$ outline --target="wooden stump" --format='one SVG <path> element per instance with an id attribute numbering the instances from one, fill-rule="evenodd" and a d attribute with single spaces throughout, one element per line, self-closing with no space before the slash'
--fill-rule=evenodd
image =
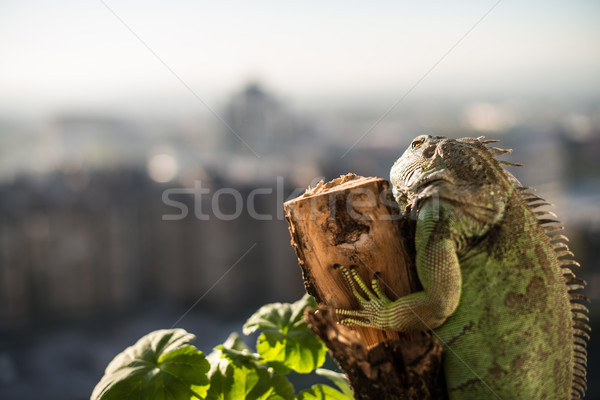
<path id="1" fill-rule="evenodd" d="M 410 224 L 401 217 L 388 182 L 379 178 L 366 178 L 350 174 L 307 190 L 305 194 L 283 204 L 292 239 L 291 243 L 297 254 L 307 292 L 316 298 L 320 309 L 319 313 L 308 313 L 306 318 L 312 330 L 325 342 L 334 358 L 348 377 L 358 399 L 443 399 L 443 383 L 441 379 L 441 347 L 429 332 L 406 334 L 369 328 L 349 328 L 335 323 L 334 308 L 358 309 L 360 305 L 348 287 L 340 271 L 334 265 L 356 266 L 357 271 L 364 281 L 370 283 L 375 273 L 379 276 L 381 286 L 388 297 L 393 300 L 415 291 L 422 290 L 415 271 L 413 242 Z"/>
<path id="2" fill-rule="evenodd" d="M 335 263 L 349 267 L 356 264 L 359 275 L 369 284 L 377 271 L 384 290 L 391 300 L 420 289 L 414 272 L 413 257 L 405 236 L 402 232 L 401 217 L 387 181 L 379 178 L 365 178 L 350 174 L 308 190 L 304 195 L 285 203 L 284 207 L 292 238 L 292 244 L 298 256 L 307 292 L 315 297 L 318 303 L 336 308 L 358 309 L 359 304 L 346 284 L 340 271 L 334 268 Z M 398 339 L 399 333 L 368 328 L 355 328 L 368 348 L 389 338 Z"/>

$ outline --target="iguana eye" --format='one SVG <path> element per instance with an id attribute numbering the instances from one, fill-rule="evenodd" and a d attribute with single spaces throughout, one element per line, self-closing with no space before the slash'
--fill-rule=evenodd
<path id="1" fill-rule="evenodd" d="M 417 148 L 422 145 L 425 141 L 425 138 L 423 137 L 416 137 L 411 144 L 411 149 L 413 150 Z"/>

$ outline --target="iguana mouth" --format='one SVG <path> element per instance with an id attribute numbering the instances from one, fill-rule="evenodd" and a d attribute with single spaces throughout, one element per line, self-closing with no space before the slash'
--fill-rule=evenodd
<path id="1" fill-rule="evenodd" d="M 412 186 L 420 177 L 422 175 L 423 169 L 424 168 L 417 168 L 408 174 L 408 175 L 405 179 L 405 187 L 408 188 Z"/>
<path id="2" fill-rule="evenodd" d="M 452 179 L 448 175 L 445 169 L 440 170 L 436 170 L 424 171 L 421 167 L 414 172 L 420 172 L 410 175 L 406 187 L 402 188 L 405 193 L 408 192 L 417 193 L 423 191 L 427 187 L 437 184 L 441 182 L 445 182 L 450 184 L 454 184 Z"/>

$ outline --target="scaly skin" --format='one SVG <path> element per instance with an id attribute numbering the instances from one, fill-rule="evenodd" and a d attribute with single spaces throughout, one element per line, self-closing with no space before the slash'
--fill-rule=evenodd
<path id="1" fill-rule="evenodd" d="M 583 287 L 583 282 L 576 279 L 566 267 L 578 263 L 563 257 L 572 255 L 558 235 L 556 241 L 546 233 L 560 228 L 547 226 L 555 222 L 541 218 L 533 209 L 543 204 L 538 197 L 525 192 L 516 179 L 500 166 L 511 164 L 493 158 L 508 151 L 487 147 L 480 139 L 466 138 L 457 140 L 419 135 L 393 167 L 390 174 L 395 196 L 403 211 L 416 217 L 416 270 L 424 290 L 392 301 L 382 292 L 376 276 L 368 287 L 355 271 L 341 267 L 342 273 L 362 306 L 362 310 L 336 310 L 343 324 L 407 332 L 432 329 L 444 348 L 444 369 L 450 399 L 567 399 L 583 397 L 585 390 L 585 346 L 588 338 L 587 309 L 579 302 L 585 297 L 568 291 Z"/>

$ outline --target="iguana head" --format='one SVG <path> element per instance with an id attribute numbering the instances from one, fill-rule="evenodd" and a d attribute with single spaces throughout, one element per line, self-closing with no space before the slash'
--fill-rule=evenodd
<path id="1" fill-rule="evenodd" d="M 422 135 L 415 138 L 400 158 L 393 164 L 390 174 L 390 179 L 394 189 L 394 195 L 399 203 L 402 203 L 398 196 L 406 196 L 410 188 L 416 184 L 432 167 L 437 160 L 436 155 L 437 144 L 445 137 L 435 137 L 427 135 Z"/>
<path id="2" fill-rule="evenodd" d="M 502 150 L 489 148 L 477 138 L 450 139 L 445 137 L 422 135 L 414 139 L 401 157 L 396 161 L 391 170 L 390 177 L 393 187 L 394 196 L 405 213 L 411 210 L 417 211 L 422 201 L 431 198 L 447 202 L 459 207 L 476 219 L 487 225 L 495 222 L 502 216 L 507 197 L 513 186 L 507 173 L 495 158 Z"/>

